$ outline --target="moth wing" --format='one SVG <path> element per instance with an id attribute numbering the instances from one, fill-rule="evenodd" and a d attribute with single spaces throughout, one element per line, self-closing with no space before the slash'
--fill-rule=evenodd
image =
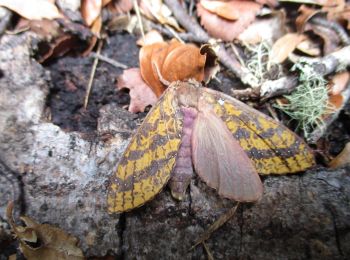
<path id="1" fill-rule="evenodd" d="M 227 95 L 207 88 L 203 88 L 202 99 L 206 105 L 210 105 L 217 116 L 221 118 L 240 145 L 246 152 L 249 158 L 253 161 L 257 171 L 261 174 L 265 175 L 272 174 L 280 174 L 293 173 L 303 171 L 311 167 L 315 164 L 313 152 L 311 150 L 303 140 L 286 127 L 262 113 Z"/>
<path id="2" fill-rule="evenodd" d="M 194 167 L 196 172 L 207 185 L 217 190 L 220 196 L 242 202 L 250 202 L 258 200 L 262 196 L 263 190 L 263 186 L 259 176 L 252 162 L 240 145 L 234 138 L 227 128 L 224 122 L 212 112 L 208 110 L 200 111 L 195 121 L 192 136 L 192 158 Z"/>
<path id="3" fill-rule="evenodd" d="M 170 86 L 151 110 L 146 117 L 136 133 L 133 137 L 119 162 L 116 173 L 111 177 L 109 186 L 107 203 L 109 212 L 112 213 L 124 212 L 140 206 L 151 199 L 162 190 L 167 183 L 171 175 L 172 170 L 175 164 L 176 157 L 181 141 L 182 116 L 177 105 L 174 100 L 174 90 Z"/>

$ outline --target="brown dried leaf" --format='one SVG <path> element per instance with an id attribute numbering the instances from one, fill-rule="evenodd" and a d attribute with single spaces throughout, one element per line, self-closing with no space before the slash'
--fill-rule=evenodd
<path id="1" fill-rule="evenodd" d="M 81 5 L 81 12 L 83 19 L 88 26 L 90 27 L 94 22 L 100 15 L 102 8 L 102 0 L 82 0 Z"/>
<path id="2" fill-rule="evenodd" d="M 306 38 L 306 39 L 298 44 L 296 48 L 297 49 L 302 52 L 310 56 L 316 57 L 314 56 L 319 56 L 321 55 L 321 51 L 320 44 L 317 43 L 308 38 Z"/>
<path id="3" fill-rule="evenodd" d="M 306 23 L 313 17 L 321 12 L 322 11 L 318 9 L 314 9 L 305 5 L 301 5 L 299 9 L 298 8 L 299 15 L 296 19 L 296 23 L 297 31 L 300 33 L 304 32 Z"/>
<path id="4" fill-rule="evenodd" d="M 256 44 L 262 41 L 274 42 L 285 34 L 286 34 L 285 17 L 285 12 L 277 11 L 267 18 L 263 18 L 255 20 L 252 24 L 247 27 L 237 38 L 239 40 L 247 44 Z"/>
<path id="5" fill-rule="evenodd" d="M 206 56 L 200 54 L 200 50 L 195 46 L 190 44 L 186 44 L 177 47 L 173 50 L 169 52 L 165 59 L 160 71 L 163 78 L 171 82 L 179 80 L 184 80 L 192 78 L 200 82 L 204 79 L 204 68 Z"/>
<path id="6" fill-rule="evenodd" d="M 62 18 L 61 14 L 54 3 L 49 0 L 24 0 L 26 1 L 20 0 L 0 0 L 0 6 L 3 6 L 17 13 L 21 16 L 29 20 L 40 20 L 45 18 L 51 20 L 57 18 Z"/>
<path id="7" fill-rule="evenodd" d="M 320 36 L 323 41 L 323 55 L 325 55 L 329 54 L 333 52 L 337 49 L 341 41 L 338 34 L 333 30 L 333 29 L 318 25 L 310 23 L 306 25 L 305 30 L 309 30 L 313 31 L 316 35 Z"/>
<path id="8" fill-rule="evenodd" d="M 256 0 L 254 1 L 262 5 L 267 5 L 272 8 L 278 6 L 278 0 Z"/>
<path id="9" fill-rule="evenodd" d="M 116 1 L 112 1 L 108 6 L 109 10 L 114 14 L 124 14 L 132 10 L 133 6 L 132 0 L 114 0 Z"/>
<path id="10" fill-rule="evenodd" d="M 159 32 L 155 30 L 151 30 L 147 34 L 146 33 L 144 38 L 141 37 L 136 43 L 140 46 L 150 45 L 154 43 L 160 42 L 164 42 L 164 40 L 162 36 Z"/>
<path id="11" fill-rule="evenodd" d="M 279 0 L 279 2 L 288 2 L 304 4 L 312 4 L 322 6 L 335 6 L 337 4 L 338 0 Z"/>
<path id="12" fill-rule="evenodd" d="M 205 9 L 223 18 L 230 20 L 236 20 L 238 19 L 240 15 L 240 11 L 237 7 L 237 1 L 231 1 L 225 2 L 221 1 L 217 1 L 201 0 L 200 3 Z"/>
<path id="13" fill-rule="evenodd" d="M 124 71 L 122 75 L 118 77 L 117 82 L 117 87 L 119 90 L 122 89 L 127 88 L 131 91 L 129 92 L 130 98 L 130 104 L 128 110 L 133 113 L 143 112 L 147 106 L 155 104 L 157 100 L 157 98 L 155 94 L 152 90 L 141 77 L 140 68 L 131 68 Z"/>
<path id="14" fill-rule="evenodd" d="M 100 37 L 100 34 L 102 26 L 102 18 L 100 14 L 94 21 L 90 28 L 92 33 L 98 37 Z"/>
<path id="15" fill-rule="evenodd" d="M 8 204 L 6 215 L 9 223 L 20 243 L 20 249 L 25 257 L 29 260 L 40 259 L 54 260 L 55 259 L 84 259 L 82 251 L 78 246 L 77 248 L 78 239 L 75 237 L 66 233 L 62 230 L 56 227 L 46 224 L 40 224 L 28 217 L 23 216 L 21 219 L 25 224 L 25 226 L 17 226 L 14 222 L 12 214 L 13 210 L 13 201 Z"/>
<path id="16" fill-rule="evenodd" d="M 197 5 L 197 11 L 198 15 L 201 19 L 201 23 L 211 36 L 217 38 L 221 39 L 225 41 L 231 41 L 237 37 L 248 25 L 254 21 L 257 13 L 260 10 L 261 6 L 260 4 L 250 1 L 240 1 L 235 0 L 229 2 L 237 7 L 236 8 L 239 10 L 240 15 L 237 20 L 233 21 L 223 18 L 211 12 L 206 9 L 199 3 Z"/>
<path id="17" fill-rule="evenodd" d="M 344 91 L 347 86 L 348 81 L 349 83 L 350 76 L 349 72 L 345 71 L 343 72 L 338 73 L 332 77 L 331 81 L 331 85 L 329 94 L 332 95 L 336 95 L 340 94 Z"/>
<path id="18" fill-rule="evenodd" d="M 166 24 L 171 26 L 175 28 L 175 29 L 179 31 L 183 31 L 178 24 L 175 18 L 173 16 L 172 18 L 172 13 L 170 9 L 164 4 L 162 0 L 141 0 L 140 3 L 140 8 L 143 14 L 147 17 L 152 20 L 156 20 L 162 24 Z"/>
<path id="19" fill-rule="evenodd" d="M 271 57 L 270 62 L 273 63 L 281 63 L 287 58 L 289 54 L 293 52 L 298 44 L 305 39 L 306 39 L 306 35 L 294 33 L 290 33 L 285 35 L 276 41 L 272 48 L 271 53 Z"/>
<path id="20" fill-rule="evenodd" d="M 164 42 L 160 42 L 162 43 L 157 43 L 150 45 L 143 46 L 140 50 L 139 56 L 140 68 L 140 72 L 144 81 L 148 84 L 156 95 L 158 97 L 162 94 L 165 89 L 165 88 L 160 81 L 157 75 L 154 75 L 157 73 L 154 73 L 152 63 L 151 64 L 153 52 L 158 51 L 163 48 L 167 47 L 168 43 Z"/>
<path id="21" fill-rule="evenodd" d="M 151 45 L 147 45 L 141 48 L 139 57 L 141 74 L 143 78 L 152 89 L 158 97 L 162 94 L 165 88 L 161 81 L 163 80 L 171 82 L 178 80 L 185 80 L 191 78 L 201 81 L 204 79 L 204 75 L 205 55 L 200 54 L 200 49 L 191 44 L 183 44 L 175 40 L 168 42 L 155 43 Z"/>
<path id="22" fill-rule="evenodd" d="M 348 164 L 350 164 L 350 142 L 348 142 L 345 146 L 345 147 L 341 153 L 330 162 L 329 167 L 332 168 L 336 168 L 344 166 Z"/>

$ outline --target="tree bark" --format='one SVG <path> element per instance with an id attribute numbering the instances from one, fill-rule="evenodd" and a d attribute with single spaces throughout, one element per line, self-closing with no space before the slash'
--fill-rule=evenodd
<path id="1" fill-rule="evenodd" d="M 4 36 L 0 43 L 0 69 L 3 75 L 0 79 L 0 160 L 14 174 L 0 183 L 0 197 L 12 190 L 8 180 L 19 181 L 23 197 L 13 193 L 13 198 L 23 198 L 24 214 L 41 223 L 45 222 L 57 226 L 80 239 L 80 244 L 86 256 L 100 256 L 111 254 L 127 259 L 206 259 L 205 253 L 201 246 L 189 251 L 194 242 L 206 228 L 235 203 L 217 197 L 216 193 L 195 177 L 192 181 L 186 199 L 181 202 L 173 201 L 167 187 L 152 201 L 141 207 L 130 212 L 118 215 L 108 215 L 106 208 L 106 194 L 109 176 L 115 171 L 118 160 L 126 147 L 130 133 L 136 126 L 131 126 L 130 119 L 134 116 L 115 106 L 107 105 L 101 110 L 96 137 L 88 139 L 79 132 L 65 132 L 57 126 L 45 119 L 45 101 L 49 92 L 50 76 L 30 55 L 32 37 L 28 33 L 21 36 Z M 208 241 L 208 245 L 215 259 L 250 258 L 256 259 L 277 258 L 300 259 L 304 258 L 343 259 L 350 257 L 350 167 L 331 171 L 321 168 L 297 175 L 264 177 L 265 189 L 263 199 L 255 204 L 245 204 L 240 206 L 234 218 L 213 234 Z M 6 203 L 0 203 L 0 217 L 4 217 Z M 106 134 L 110 135 L 108 139 L 100 138 Z"/>

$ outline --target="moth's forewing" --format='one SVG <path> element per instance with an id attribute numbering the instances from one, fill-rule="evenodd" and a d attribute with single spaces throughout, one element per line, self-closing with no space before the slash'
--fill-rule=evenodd
<path id="1" fill-rule="evenodd" d="M 110 213 L 127 211 L 140 206 L 152 199 L 155 195 L 159 193 L 169 180 L 174 165 L 181 140 L 182 116 L 175 101 L 173 88 L 170 86 L 149 113 L 130 142 L 120 161 L 116 172 L 110 179 L 110 183 L 107 202 Z"/>
<path id="2" fill-rule="evenodd" d="M 214 111 L 225 123 L 227 127 L 253 162 L 257 170 L 261 174 L 283 174 L 303 171 L 311 167 L 315 164 L 313 153 L 303 140 L 283 125 L 270 118 L 262 113 L 227 95 L 207 88 L 203 88 L 202 99 L 209 105 L 211 105 Z"/>
<path id="3" fill-rule="evenodd" d="M 261 198 L 263 191 L 263 186 L 259 176 L 252 162 L 227 128 L 224 122 L 211 111 L 205 109 L 201 111 L 201 108 L 195 121 L 192 136 L 192 158 L 194 167 L 196 172 L 207 185 L 217 190 L 219 195 L 226 198 L 241 202 L 252 202 Z"/>

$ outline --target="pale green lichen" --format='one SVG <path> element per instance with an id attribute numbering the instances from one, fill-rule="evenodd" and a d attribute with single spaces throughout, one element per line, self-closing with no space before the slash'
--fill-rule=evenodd
<path id="1" fill-rule="evenodd" d="M 310 134 L 315 127 L 321 127 L 324 123 L 322 119 L 323 115 L 330 113 L 335 109 L 328 103 L 328 94 L 327 81 L 323 76 L 316 73 L 311 64 L 306 61 L 302 60 L 293 66 L 292 71 L 299 71 L 299 84 L 293 92 L 289 95 L 284 96 L 289 103 L 274 106 L 278 108 L 298 122 L 298 128 L 304 132 L 304 136 L 308 138 Z"/>
<path id="2" fill-rule="evenodd" d="M 263 41 L 256 45 L 245 45 L 245 52 L 248 57 L 248 58 L 245 65 L 248 70 L 258 79 L 259 83 L 258 85 L 260 85 L 264 82 L 269 79 L 269 75 L 272 64 L 270 64 L 271 46 L 268 42 L 264 41 Z M 278 73 L 279 75 L 281 70 L 280 65 L 274 64 L 273 64 L 275 66 L 280 66 L 276 69 L 278 69 Z"/>

